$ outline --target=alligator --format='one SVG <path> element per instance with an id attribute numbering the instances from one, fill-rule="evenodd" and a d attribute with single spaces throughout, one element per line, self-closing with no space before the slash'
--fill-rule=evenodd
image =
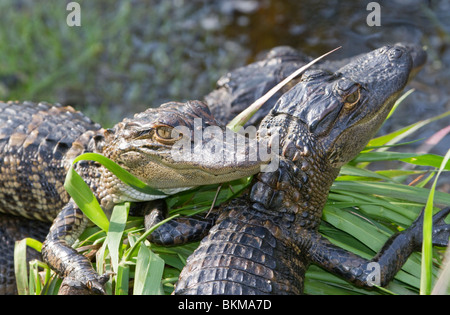
<path id="1" fill-rule="evenodd" d="M 106 168 L 94 161 L 80 161 L 74 167 L 95 194 L 103 210 L 108 213 L 115 204 L 125 201 L 144 201 L 156 199 L 203 184 L 221 183 L 252 175 L 258 172 L 261 164 L 259 160 L 245 160 L 247 147 L 237 150 L 226 141 L 243 141 L 237 133 L 234 138 L 224 138 L 223 158 L 217 161 L 201 158 L 211 151 L 206 140 L 194 143 L 194 135 L 185 135 L 177 131 L 194 133 L 194 128 L 204 129 L 215 126 L 226 135 L 227 129 L 217 123 L 206 105 L 199 101 L 189 101 L 185 103 L 170 102 L 125 119 L 110 129 L 105 129 L 72 108 L 45 103 L 17 102 L 0 103 L 0 214 L 0 250 L 2 254 L 0 261 L 0 294 L 15 293 L 13 257 L 14 240 L 30 237 L 43 241 L 43 236 L 47 235 L 43 244 L 42 255 L 45 262 L 74 287 L 87 288 L 96 293 L 104 293 L 103 285 L 109 275 L 98 275 L 85 257 L 79 254 L 71 246 L 88 224 L 88 220 L 64 189 L 65 177 L 75 158 L 86 151 L 103 154 L 146 183 L 159 190 L 162 195 L 143 194 L 124 184 Z M 191 140 L 187 145 L 199 155 L 180 155 L 175 159 L 173 144 L 183 136 Z M 30 252 L 30 257 L 36 257 L 36 253 Z"/>
<path id="2" fill-rule="evenodd" d="M 222 124 L 227 124 L 231 118 L 240 113 L 256 100 L 260 98 L 274 86 L 297 69 L 310 62 L 313 59 L 300 51 L 288 46 L 281 46 L 273 48 L 263 55 L 261 59 L 251 64 L 236 69 L 224 75 L 218 80 L 216 88 L 204 97 L 204 101 L 209 107 L 216 120 Z M 264 104 L 246 124 L 257 126 L 273 107 L 280 97 L 301 80 L 301 75 L 286 85 Z M 364 58 L 365 53 L 347 58 L 335 60 L 321 60 L 311 67 L 311 69 L 320 69 L 334 72 L 356 59 Z M 426 62 L 426 54 L 412 44 L 402 43 L 408 48 L 414 63 L 410 78 L 414 77 Z"/>
<path id="3" fill-rule="evenodd" d="M 310 264 L 315 264 L 359 286 L 370 288 L 373 284 L 372 272 L 374 262 L 380 268 L 379 285 L 384 286 L 391 280 L 412 252 L 422 247 L 423 213 L 406 229 L 392 236 L 372 260 L 364 259 L 333 244 L 318 232 L 322 211 L 330 188 L 342 165 L 354 158 L 366 145 L 385 119 L 404 87 L 425 60 L 424 53 L 419 47 L 397 44 L 375 50 L 353 60 L 334 72 L 318 70 L 307 71 L 295 85 L 279 99 L 261 123 L 258 132 L 259 141 L 271 142 L 273 137 L 279 137 L 279 168 L 275 171 L 256 174 L 250 189 L 243 195 L 221 206 L 216 223 L 188 260 L 175 287 L 174 294 L 303 294 L 305 272 Z M 450 212 L 450 208 L 446 208 L 433 216 L 433 245 L 447 246 L 450 234 L 450 226 L 443 221 Z"/>

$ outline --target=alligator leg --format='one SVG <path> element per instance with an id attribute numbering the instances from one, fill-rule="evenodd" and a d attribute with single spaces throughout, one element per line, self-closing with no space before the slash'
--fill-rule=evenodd
<path id="1" fill-rule="evenodd" d="M 200 240 L 205 236 L 213 225 L 215 220 L 214 215 L 208 218 L 199 215 L 180 217 L 175 218 L 157 228 L 154 232 L 149 235 L 148 240 L 153 243 L 166 246 L 180 245 Z M 145 203 L 144 207 L 145 225 L 146 230 L 148 230 L 166 218 L 168 212 L 165 200 L 156 200 L 151 202 Z"/>
<path id="2" fill-rule="evenodd" d="M 98 294 L 105 294 L 103 286 L 110 277 L 107 275 L 99 276 L 93 268 L 90 261 L 71 247 L 75 241 L 84 230 L 88 223 L 88 219 L 76 205 L 72 199 L 56 217 L 43 245 L 42 254 L 45 262 L 59 275 L 63 277 L 70 286 L 82 290 L 89 289 Z"/>
<path id="3" fill-rule="evenodd" d="M 303 239 L 300 235 L 299 243 L 307 244 L 307 254 L 312 263 L 316 264 L 333 273 L 342 277 L 348 281 L 363 287 L 370 287 L 375 284 L 383 286 L 387 285 L 401 268 L 413 251 L 420 250 L 422 244 L 423 212 L 409 228 L 392 236 L 372 260 L 367 260 L 332 244 L 328 240 L 317 233 Z M 444 222 L 445 217 L 450 213 L 450 207 L 442 210 L 433 216 L 433 246 L 448 246 L 450 234 L 450 225 Z"/>

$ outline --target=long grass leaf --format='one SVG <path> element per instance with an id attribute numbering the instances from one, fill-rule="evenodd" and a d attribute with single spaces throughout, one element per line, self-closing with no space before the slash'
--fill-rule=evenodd
<path id="1" fill-rule="evenodd" d="M 141 192 L 149 195 L 160 196 L 166 196 L 166 194 L 158 190 L 151 187 L 130 173 L 108 158 L 100 154 L 89 152 L 90 153 L 85 153 L 77 157 L 73 162 L 73 164 L 80 161 L 84 160 L 88 160 L 95 161 L 101 164 L 110 171 L 122 181 L 126 184 Z"/>
<path id="2" fill-rule="evenodd" d="M 119 247 L 121 243 L 128 216 L 130 204 L 125 202 L 125 204 L 117 205 L 114 208 L 111 217 L 109 228 L 105 242 L 108 247 L 111 258 L 111 262 L 113 269 L 115 272 L 118 270 L 119 260 Z"/>
<path id="3" fill-rule="evenodd" d="M 82 178 L 72 167 L 67 174 L 64 186 L 66 190 L 78 206 L 89 219 L 95 224 L 101 228 L 105 231 L 107 231 L 109 227 L 109 222 L 107 218 L 95 197 L 89 187 Z"/>
<path id="4" fill-rule="evenodd" d="M 128 265 L 121 263 L 116 270 L 117 270 L 116 275 L 116 280 L 115 295 L 128 295 L 128 291 L 130 278 L 130 268 Z"/>
<path id="5" fill-rule="evenodd" d="M 369 195 L 372 194 L 395 198 L 402 199 L 406 196 L 408 196 L 409 201 L 421 203 L 425 204 L 430 190 L 423 188 L 392 183 L 376 182 L 359 182 L 337 181 L 332 184 L 332 191 L 337 191 L 341 190 L 348 191 L 352 191 Z M 450 206 L 450 194 L 437 191 L 435 193 L 435 202 L 439 204 Z"/>
<path id="6" fill-rule="evenodd" d="M 242 127 L 243 127 L 248 120 L 257 112 L 261 106 L 275 94 L 285 85 L 297 76 L 299 75 L 315 63 L 342 47 L 338 47 L 324 54 L 305 65 L 295 71 L 290 75 L 270 90 L 264 95 L 253 103 L 228 123 L 227 127 L 236 132 Z"/>
<path id="7" fill-rule="evenodd" d="M 14 251 L 14 268 L 15 274 L 18 293 L 20 295 L 28 295 L 29 293 L 28 274 L 27 270 L 26 249 L 26 239 L 22 239 L 24 240 L 16 241 Z"/>
<path id="8" fill-rule="evenodd" d="M 138 255 L 137 260 L 135 276 L 133 294 L 138 295 L 148 295 L 161 294 L 161 281 L 163 273 L 164 267 L 164 261 L 160 258 L 144 245 L 141 245 Z"/>
<path id="9" fill-rule="evenodd" d="M 415 89 L 411 89 L 406 92 L 399 98 L 397 99 L 387 117 L 386 118 L 387 121 L 393 114 L 396 110 L 399 105 L 412 93 L 416 90 Z"/>
<path id="10" fill-rule="evenodd" d="M 423 294 L 428 295 L 431 293 L 432 273 L 432 229 L 433 231 L 432 223 L 433 209 L 435 190 L 438 179 L 447 162 L 450 158 L 450 151 L 449 149 L 443 160 L 440 168 L 436 176 L 432 186 L 430 190 L 429 196 L 426 203 L 424 216 L 423 229 L 422 254 L 421 279 L 420 293 Z"/>
<path id="11" fill-rule="evenodd" d="M 355 163 L 365 162 L 384 161 L 399 160 L 408 163 L 417 165 L 428 166 L 439 168 L 443 160 L 443 157 L 438 155 L 432 154 L 409 153 L 393 152 L 366 152 L 358 155 L 353 161 Z M 444 166 L 444 170 L 450 170 L 450 163 L 446 163 Z"/>
<path id="12" fill-rule="evenodd" d="M 374 138 L 369 141 L 368 146 L 381 146 L 387 144 L 393 144 L 397 143 L 408 136 L 412 134 L 421 128 L 427 125 L 432 122 L 446 117 L 450 115 L 450 111 L 439 115 L 428 119 L 417 122 L 405 127 L 388 134 Z M 381 148 L 376 151 L 384 151 L 388 148 Z"/>

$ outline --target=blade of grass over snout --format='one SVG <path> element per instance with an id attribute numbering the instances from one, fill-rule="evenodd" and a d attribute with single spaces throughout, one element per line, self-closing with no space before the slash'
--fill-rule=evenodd
<path id="1" fill-rule="evenodd" d="M 325 57 L 332 53 L 341 48 L 341 45 L 317 58 L 312 61 L 304 66 L 298 69 L 279 83 L 260 98 L 253 103 L 246 109 L 236 116 L 232 121 L 228 123 L 227 127 L 235 132 L 239 131 L 240 128 L 244 126 L 247 121 L 257 112 L 261 106 L 282 88 L 286 84 L 306 70 L 311 66 Z"/>
<path id="2" fill-rule="evenodd" d="M 110 171 L 122 181 L 128 185 L 141 192 L 149 195 L 166 196 L 166 194 L 160 191 L 149 186 L 134 176 L 114 162 L 106 157 L 100 154 L 94 153 L 84 153 L 76 158 L 73 162 L 73 164 L 82 160 L 88 160 L 95 161 L 101 164 L 105 167 Z"/>
<path id="3" fill-rule="evenodd" d="M 432 251 L 432 225 L 433 207 L 435 191 L 437 181 L 447 162 L 450 158 L 450 151 L 449 149 L 443 160 L 440 168 L 436 176 L 430 191 L 428 199 L 425 206 L 424 215 L 423 230 L 422 253 L 421 276 L 420 293 L 428 295 L 431 293 L 432 275 L 432 258 L 433 260 Z"/>
<path id="4" fill-rule="evenodd" d="M 95 224 L 105 231 L 107 231 L 109 227 L 109 222 L 106 216 L 100 206 L 96 198 L 93 194 L 88 185 L 84 181 L 80 175 L 72 168 L 71 168 L 67 174 L 64 186 L 66 190 L 78 206 L 87 217 Z"/>
<path id="5" fill-rule="evenodd" d="M 107 231 L 109 227 L 109 222 L 107 218 L 89 187 L 78 173 L 71 167 L 66 177 L 64 185 L 66 190 L 87 217 L 98 226 L 104 230 Z M 73 164 L 83 160 L 90 160 L 100 163 L 109 170 L 122 181 L 128 185 L 141 192 L 151 195 L 160 196 L 162 197 L 166 195 L 160 191 L 152 188 L 131 174 L 109 159 L 99 154 L 93 153 L 84 153 L 76 158 L 73 162 Z"/>

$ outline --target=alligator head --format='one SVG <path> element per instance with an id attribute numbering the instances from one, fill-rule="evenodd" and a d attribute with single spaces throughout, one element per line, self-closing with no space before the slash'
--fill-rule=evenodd
<path id="1" fill-rule="evenodd" d="M 334 73 L 318 70 L 307 71 L 302 77 L 300 82 L 281 97 L 272 111 L 272 116 L 283 114 L 296 118 L 295 125 L 303 125 L 303 138 L 311 138 L 312 146 L 320 148 L 321 153 L 332 167 L 338 168 L 356 156 L 365 146 L 377 131 L 387 116 L 396 100 L 409 80 L 425 62 L 426 54 L 421 48 L 411 45 L 397 44 L 393 46 L 386 46 L 360 56 L 344 66 Z M 261 125 L 262 129 L 268 125 L 273 126 L 273 122 L 266 120 Z"/>
<path id="2" fill-rule="evenodd" d="M 256 155 L 251 156 L 249 146 L 238 146 L 237 143 L 246 143 L 244 136 L 236 133 L 218 124 L 205 104 L 199 101 L 189 101 L 185 103 L 172 102 L 164 104 L 157 108 L 151 108 L 141 113 L 137 114 L 131 119 L 125 119 L 110 130 L 105 132 L 105 143 L 101 152 L 152 187 L 160 189 L 185 188 L 209 184 L 221 183 L 252 175 L 258 172 L 262 163 L 256 159 Z"/>

